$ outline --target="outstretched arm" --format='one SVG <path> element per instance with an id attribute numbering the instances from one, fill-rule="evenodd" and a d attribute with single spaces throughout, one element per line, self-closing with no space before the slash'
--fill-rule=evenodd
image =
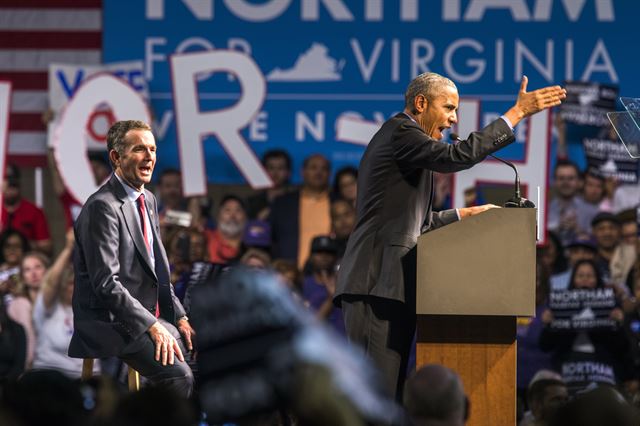
<path id="1" fill-rule="evenodd" d="M 548 86 L 531 92 L 527 92 L 527 88 L 528 80 L 527 76 L 523 76 L 516 104 L 504 114 L 508 119 L 513 127 L 514 127 L 523 119 L 545 109 L 560 105 L 562 101 L 566 98 L 566 90 L 559 86 Z"/>

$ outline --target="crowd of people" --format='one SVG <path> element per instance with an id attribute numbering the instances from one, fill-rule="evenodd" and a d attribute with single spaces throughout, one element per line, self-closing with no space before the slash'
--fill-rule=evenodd
<path id="1" fill-rule="evenodd" d="M 553 195 L 548 207 L 548 233 L 545 244 L 538 249 L 536 305 L 537 317 L 518 319 L 518 391 L 521 425 L 553 425 L 555 419 L 600 394 L 601 400 L 610 400 L 610 409 L 628 410 L 633 417 L 633 407 L 640 406 L 640 250 L 638 246 L 637 195 L 627 187 L 619 187 L 592 171 L 582 172 L 573 162 L 558 160 L 552 177 Z M 332 303 L 339 266 L 356 219 L 357 168 L 348 167 L 335 172 L 333 182 L 330 160 L 319 154 L 308 157 L 301 168 L 302 182 L 298 187 L 291 184 L 292 162 L 286 151 L 274 150 L 263 155 L 263 164 L 274 185 L 245 199 L 235 194 L 225 195 L 214 209 L 208 199 L 183 197 L 180 170 L 163 169 L 153 187 L 159 202 L 161 234 L 169 261 L 175 292 L 189 314 L 189 299 L 197 270 L 204 264 L 214 264 L 221 272 L 236 265 L 274 271 L 295 300 L 334 331 L 337 339 L 346 339 L 342 311 Z M 25 383 L 40 378 L 44 383 L 41 391 L 63 379 L 47 370 L 55 370 L 71 380 L 80 378 L 83 360 L 68 357 L 67 351 L 73 331 L 72 299 L 75 275 L 71 261 L 74 248 L 73 221 L 77 217 L 79 204 L 65 190 L 52 167 L 54 187 L 65 211 L 67 231 L 64 247 L 55 256 L 45 213 L 20 195 L 20 170 L 9 164 L 3 188 L 2 230 L 0 237 L 0 373 L 7 390 L 1 395 L 5 405 L 26 392 Z M 608 310 L 608 327 L 559 330 L 554 326 L 557 314 L 549 302 L 553 293 L 611 288 L 616 304 Z M 95 374 L 102 372 L 115 382 L 96 382 L 76 387 L 78 409 L 86 413 L 107 406 L 124 416 L 135 412 L 127 404 L 150 397 L 148 393 L 111 399 L 104 396 L 116 381 L 125 382 L 126 367 L 112 358 L 95 363 Z M 98 155 L 90 157 L 97 184 L 110 175 L 109 163 Z M 451 207 L 446 176 L 436 176 L 439 209 Z M 186 401 L 181 412 L 195 424 L 200 421 L 197 407 Z M 468 415 L 469 406 L 463 397 L 454 407 L 462 422 Z M 457 393 L 461 385 L 439 370 L 423 376 L 448 377 Z M 430 409 L 411 400 L 407 403 L 417 413 Z M 409 385 L 427 387 L 420 376 Z"/>

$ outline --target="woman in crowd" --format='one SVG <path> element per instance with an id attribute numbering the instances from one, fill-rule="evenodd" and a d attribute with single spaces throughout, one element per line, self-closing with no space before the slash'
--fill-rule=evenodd
<path id="1" fill-rule="evenodd" d="M 541 319 L 545 326 L 540 336 L 540 344 L 541 350 L 552 352 L 552 364 L 556 370 L 563 373 L 563 377 L 570 388 L 577 391 L 576 387 L 589 383 L 571 383 L 581 381 L 575 379 L 578 375 L 574 374 L 572 368 L 579 366 L 591 366 L 599 369 L 603 373 L 598 375 L 598 380 L 591 380 L 612 384 L 621 384 L 631 378 L 631 369 L 630 360 L 627 354 L 629 343 L 623 327 L 624 315 L 622 310 L 617 306 L 611 310 L 610 317 L 619 325 L 614 329 L 599 328 L 579 330 L 552 330 L 551 326 L 554 316 L 551 310 L 547 309 L 542 313 Z M 580 289 L 593 290 L 605 288 L 602 278 L 596 265 L 593 260 L 580 260 L 574 266 L 571 277 L 569 290 L 576 290 Z M 614 374 L 609 376 L 603 372 L 611 372 Z M 590 379 L 584 375 L 584 380 L 588 382 Z M 568 373 L 573 377 L 567 377 Z"/>
<path id="2" fill-rule="evenodd" d="M 45 274 L 49 265 L 49 260 L 46 255 L 39 252 L 29 252 L 24 257 L 21 264 L 20 273 L 20 279 L 17 286 L 13 292 L 11 301 L 8 305 L 7 311 L 9 316 L 23 327 L 27 337 L 27 348 L 26 367 L 30 368 L 33 359 L 36 339 L 32 321 L 33 307 L 38 294 Z"/>
<path id="3" fill-rule="evenodd" d="M 336 173 L 334 180 L 334 185 L 333 189 L 335 194 L 340 198 L 350 202 L 355 207 L 357 192 L 357 169 L 349 166 L 341 169 Z"/>
<path id="4" fill-rule="evenodd" d="M 41 287 L 36 299 L 33 311 L 33 321 L 36 334 L 36 346 L 33 364 L 33 369 L 54 369 L 74 378 L 81 376 L 83 359 L 70 358 L 67 354 L 68 348 L 73 332 L 73 312 L 71 304 L 74 286 L 74 272 L 70 261 L 73 248 L 73 229 L 67 233 L 65 246 L 45 276 Z M 98 373 L 99 367 L 94 364 L 94 368 Z"/>
<path id="5" fill-rule="evenodd" d="M 550 277 L 554 275 L 562 273 L 567 270 L 568 266 L 567 260 L 564 254 L 564 248 L 559 238 L 556 233 L 549 231 L 547 234 L 547 243 L 543 248 L 540 259 L 541 263 L 546 270 Z"/>
<path id="6" fill-rule="evenodd" d="M 13 270 L 15 274 L 17 274 L 23 257 L 29 250 L 29 243 L 26 237 L 18 231 L 13 229 L 8 229 L 0 233 L 0 272 L 4 272 L 10 274 Z"/>

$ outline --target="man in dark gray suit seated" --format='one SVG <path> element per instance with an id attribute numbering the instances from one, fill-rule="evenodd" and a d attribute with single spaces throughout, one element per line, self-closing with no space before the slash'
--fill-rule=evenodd
<path id="1" fill-rule="evenodd" d="M 175 296 L 170 281 L 169 264 L 160 236 L 156 198 L 144 186 L 150 182 L 156 160 L 156 144 L 150 128 L 144 121 L 119 121 L 110 128 L 107 138 L 109 156 L 114 172 L 110 179 L 87 200 L 75 224 L 76 243 L 74 261 L 76 283 L 73 298 L 74 332 L 69 349 L 69 356 L 83 358 L 95 358 L 117 356 L 153 383 L 166 385 L 186 396 L 190 396 L 193 386 L 193 374 L 184 359 L 185 348 L 181 340 L 181 333 L 188 349 L 193 350 L 192 339 L 194 334 L 180 302 Z"/>
<path id="2" fill-rule="evenodd" d="M 415 328 L 416 242 L 419 234 L 497 206 L 487 205 L 432 213 L 433 187 L 433 172 L 449 173 L 469 168 L 481 161 L 489 154 L 515 141 L 513 127 L 526 117 L 559 104 L 566 96 L 566 91 L 557 85 L 527 93 L 527 78 L 523 78 L 516 104 L 501 117 L 481 131 L 472 133 L 466 140 L 454 145 L 441 142 L 442 132 L 456 123 L 459 100 L 457 88 L 451 80 L 434 73 L 424 73 L 413 80 L 405 92 L 405 110 L 386 121 L 370 142 L 361 160 L 358 177 L 357 220 L 355 228 L 349 239 L 339 272 L 334 302 L 342 305 L 348 337 L 352 341 L 363 346 L 384 374 L 390 392 L 400 396 Z"/>

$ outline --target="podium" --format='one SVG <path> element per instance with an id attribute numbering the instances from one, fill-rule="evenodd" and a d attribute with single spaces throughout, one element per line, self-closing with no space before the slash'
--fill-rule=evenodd
<path id="1" fill-rule="evenodd" d="M 518 316 L 535 316 L 536 209 L 503 209 L 490 210 L 424 234 L 418 238 L 416 303 L 417 321 L 417 367 L 429 363 L 442 364 L 454 370 L 460 375 L 471 404 L 468 426 L 493 425 L 508 426 L 516 424 L 516 321 Z"/>

